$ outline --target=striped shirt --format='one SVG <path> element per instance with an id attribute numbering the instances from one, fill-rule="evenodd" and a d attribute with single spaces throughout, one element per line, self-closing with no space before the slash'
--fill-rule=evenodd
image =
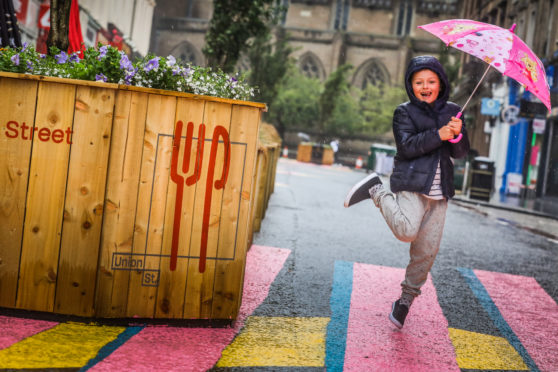
<path id="1" fill-rule="evenodd" d="M 437 200 L 441 200 L 445 198 L 442 191 L 441 184 L 441 171 L 440 162 L 438 162 L 436 173 L 430 190 L 428 195 L 427 196 L 432 199 Z"/>

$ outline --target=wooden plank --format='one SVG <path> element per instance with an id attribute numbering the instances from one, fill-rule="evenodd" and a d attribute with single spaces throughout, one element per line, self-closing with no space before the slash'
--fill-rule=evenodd
<path id="1" fill-rule="evenodd" d="M 212 315 L 212 319 L 233 319 L 237 316 L 241 300 L 243 284 L 243 279 L 249 234 L 250 206 L 252 185 L 257 153 L 256 148 L 259 122 L 260 118 L 260 110 L 241 106 L 233 106 L 230 134 L 231 139 L 236 145 L 231 146 L 231 157 L 229 179 L 224 191 L 218 252 L 218 257 L 223 259 L 216 261 L 216 271 Z"/>
<path id="2" fill-rule="evenodd" d="M 35 128 L 40 129 L 36 131 L 33 141 L 23 242 L 20 268 L 20 280 L 18 285 L 17 308 L 52 312 L 54 308 L 54 298 L 57 274 L 64 200 L 65 194 L 76 88 L 70 85 L 41 82 L 38 89 Z M 55 130 L 64 133 L 61 143 L 56 142 Z M 53 135 L 49 140 L 45 140 L 47 131 Z"/>
<path id="3" fill-rule="evenodd" d="M 63 84 L 71 84 L 77 86 L 88 86 L 113 89 L 117 89 L 121 91 L 127 91 L 143 93 L 156 94 L 166 96 L 173 96 L 179 98 L 186 98 L 194 100 L 201 100 L 209 102 L 215 102 L 253 107 L 256 107 L 263 110 L 267 110 L 267 105 L 264 103 L 209 96 L 175 91 L 150 88 L 110 83 L 82 80 L 36 75 L 13 73 L 0 71 L 0 77 L 6 77 L 30 80 L 39 81 L 51 82 Z"/>
<path id="4" fill-rule="evenodd" d="M 99 271 L 97 279 L 95 310 L 97 316 L 106 317 L 126 317 L 126 310 L 128 291 L 129 267 L 123 267 L 124 260 L 131 254 L 138 194 L 140 169 L 143 147 L 148 95 L 141 93 L 117 91 L 115 105 L 109 162 L 101 245 L 101 253 L 99 259 Z M 113 266 L 113 257 L 115 261 L 115 270 Z"/>
<path id="5" fill-rule="evenodd" d="M 81 86 L 77 88 L 72 141 L 64 215 L 62 240 L 60 252 L 59 267 L 55 305 L 55 312 L 59 313 L 86 316 L 94 316 L 94 297 L 100 241 L 102 218 L 113 115 L 115 90 Z"/>
<path id="6" fill-rule="evenodd" d="M 0 78 L 0 90 L 2 94 L 2 103 L 0 107 L 0 246 L 0 307 L 14 307 L 16 303 L 16 297 L 20 259 L 27 187 L 29 172 L 29 163 L 31 155 L 31 141 L 24 139 L 29 137 L 29 127 L 33 127 L 34 123 L 36 98 L 38 83 L 33 81 L 5 78 Z"/>
<path id="7" fill-rule="evenodd" d="M 140 87 L 128 85 L 119 85 L 119 89 L 124 90 L 145 92 L 153 94 L 164 95 L 171 95 L 177 97 L 184 98 L 188 98 L 194 100 L 203 100 L 207 102 L 213 102 L 246 106 L 259 108 L 260 109 L 267 110 L 267 105 L 264 103 L 231 99 L 212 96 L 200 95 L 189 93 L 165 90 L 152 88 Z"/>
<path id="8" fill-rule="evenodd" d="M 218 145 L 214 154 L 214 167 L 210 164 L 212 148 L 216 143 L 212 140 L 205 143 L 206 148 L 203 154 L 203 165 L 200 179 L 196 184 L 196 194 L 194 204 L 194 217 L 190 249 L 190 256 L 198 257 L 189 259 L 184 314 L 184 318 L 211 318 L 213 295 L 213 288 L 215 268 L 215 259 L 217 252 L 220 225 L 221 205 L 223 190 L 215 187 L 216 181 L 220 179 L 223 173 L 225 151 L 223 142 Z M 228 134 L 230 127 L 231 114 L 232 106 L 225 103 L 209 102 L 205 105 L 204 120 L 206 127 L 206 138 L 212 139 L 215 131 L 218 126 L 224 127 Z M 207 238 L 206 259 L 202 258 L 203 252 L 201 246 L 205 234 Z"/>
<path id="9" fill-rule="evenodd" d="M 199 129 L 203 121 L 205 105 L 204 101 L 179 98 L 177 102 L 177 108 L 175 122 L 181 121 L 183 125 L 180 135 L 181 139 L 175 161 L 174 170 L 177 176 L 169 184 L 166 205 L 166 210 L 160 278 L 157 297 L 156 318 L 183 318 L 188 262 L 187 257 L 189 253 L 190 241 L 194 210 L 194 203 L 196 191 L 196 184 L 186 185 L 186 179 L 195 173 L 196 154 L 198 145 Z M 173 235 L 176 228 L 179 232 L 178 240 L 176 268 L 171 271 L 170 266 Z M 190 136 L 191 140 L 187 149 L 188 123 L 192 124 Z M 182 202 L 177 195 L 178 183 L 182 185 Z M 186 169 L 182 166 L 185 160 L 187 161 Z M 175 208 L 178 208 L 178 216 L 175 216 Z M 177 135 L 176 131 L 170 134 Z"/>
<path id="10" fill-rule="evenodd" d="M 172 137 L 166 135 L 159 138 L 161 134 L 172 133 L 176 110 L 176 98 L 171 96 L 149 95 L 146 122 L 138 199 L 138 206 L 136 214 L 133 246 L 132 251 L 137 260 L 143 259 L 143 270 L 135 270 L 130 272 L 130 282 L 128 291 L 127 317 L 153 317 L 154 315 L 162 249 L 166 202 L 169 182 L 172 150 Z"/>
<path id="11" fill-rule="evenodd" d="M 257 163 L 256 184 L 256 194 L 254 198 L 254 231 L 260 231 L 261 226 L 261 222 L 263 218 L 264 211 L 266 190 L 267 180 L 267 170 L 269 153 L 266 147 L 262 146 L 258 148 Z"/>

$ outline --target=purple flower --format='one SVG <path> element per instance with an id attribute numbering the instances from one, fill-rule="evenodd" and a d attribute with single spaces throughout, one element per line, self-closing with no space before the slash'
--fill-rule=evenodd
<path id="1" fill-rule="evenodd" d="M 106 55 L 108 50 L 108 46 L 104 45 L 106 46 L 102 46 L 99 50 L 100 53 L 98 57 L 96 58 L 99 60 L 103 59 Z"/>
<path id="2" fill-rule="evenodd" d="M 192 71 L 190 67 L 186 68 L 183 72 L 183 76 L 186 77 L 187 77 L 191 72 Z"/>
<path id="3" fill-rule="evenodd" d="M 127 70 L 133 68 L 132 64 L 128 57 L 125 53 L 122 52 L 121 54 L 120 65 L 120 69 Z"/>
<path id="4" fill-rule="evenodd" d="M 16 54 L 10 58 L 13 64 L 17 66 L 19 66 L 20 62 L 20 58 L 19 54 Z"/>
<path id="5" fill-rule="evenodd" d="M 72 54 L 69 59 L 70 61 L 71 62 L 76 63 L 80 61 L 80 60 L 79 56 L 75 53 L 72 53 Z"/>
<path id="6" fill-rule="evenodd" d="M 66 52 L 62 51 L 57 55 L 55 56 L 55 60 L 56 58 L 58 64 L 63 64 L 67 62 L 68 58 L 68 56 Z"/>
<path id="7" fill-rule="evenodd" d="M 154 69 L 158 69 L 159 65 L 159 61 L 160 57 L 156 57 L 148 61 L 144 68 L 144 72 L 148 72 Z"/>
<path id="8" fill-rule="evenodd" d="M 27 68 L 28 70 L 33 71 L 34 67 L 32 62 L 28 60 L 26 61 L 27 65 Z"/>
<path id="9" fill-rule="evenodd" d="M 174 56 L 170 55 L 167 58 L 167 62 L 168 66 L 174 66 L 176 64 L 176 60 Z"/>
<path id="10" fill-rule="evenodd" d="M 108 79 L 105 75 L 101 73 L 102 74 L 96 74 L 95 78 L 97 82 L 101 81 L 106 82 L 108 81 Z"/>
<path id="11" fill-rule="evenodd" d="M 23 47 L 21 51 L 22 52 L 23 52 L 28 48 L 29 44 L 26 42 L 23 43 Z"/>

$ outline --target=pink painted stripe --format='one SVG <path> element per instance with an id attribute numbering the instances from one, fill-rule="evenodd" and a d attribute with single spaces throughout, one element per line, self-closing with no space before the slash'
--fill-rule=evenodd
<path id="1" fill-rule="evenodd" d="M 400 284 L 405 274 L 404 269 L 393 268 L 355 263 L 353 270 L 353 287 L 347 337 L 344 371 L 460 371 L 456 361 L 456 355 L 448 333 L 448 324 L 438 303 L 436 292 L 430 277 L 422 289 L 422 295 L 415 300 L 403 328 L 399 330 L 389 321 L 388 316 L 393 301 L 397 299 L 401 292 Z"/>
<path id="2" fill-rule="evenodd" d="M 26 338 L 34 335 L 57 325 L 57 322 L 11 317 L 5 316 L 0 316 L 0 349 L 6 348 Z"/>
<path id="3" fill-rule="evenodd" d="M 534 278 L 522 276 L 476 270 L 473 272 L 483 285 L 495 304 L 498 308 L 502 316 L 514 332 L 537 366 L 542 371 L 551 371 L 556 370 L 558 363 L 558 305 L 537 282 Z"/>
<path id="4" fill-rule="evenodd" d="M 147 327 L 119 348 L 108 357 L 90 369 L 96 371 L 121 371 L 125 370 L 142 371 L 205 371 L 214 366 L 221 356 L 222 351 L 233 339 L 243 325 L 245 320 L 263 301 L 268 295 L 270 286 L 283 266 L 291 250 L 253 245 L 248 253 L 247 259 L 242 303 L 239 316 L 233 328 L 186 328 L 164 327 Z"/>

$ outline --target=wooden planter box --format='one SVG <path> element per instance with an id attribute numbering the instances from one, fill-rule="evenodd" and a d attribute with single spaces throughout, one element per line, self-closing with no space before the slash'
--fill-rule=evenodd
<path id="1" fill-rule="evenodd" d="M 0 73 L 0 289 L 0 307 L 23 309 L 91 317 L 123 317 L 193 319 L 235 319 L 240 306 L 247 245 L 253 174 L 256 162 L 257 136 L 263 104 L 111 84 L 5 73 Z"/>
<path id="2" fill-rule="evenodd" d="M 332 165 L 334 161 L 334 155 L 333 150 L 329 147 L 325 147 L 318 145 L 313 145 L 312 143 L 308 143 L 304 142 L 299 144 L 297 150 L 297 161 L 304 162 L 312 162 L 317 164 L 328 165 Z"/>
<path id="3" fill-rule="evenodd" d="M 277 165 L 281 148 L 281 139 L 276 130 L 271 124 L 262 124 L 259 134 L 256 173 L 254 185 L 254 202 L 252 210 L 252 231 L 256 232 L 260 231 L 262 221 L 265 215 L 271 195 L 274 191 L 275 179 Z"/>

